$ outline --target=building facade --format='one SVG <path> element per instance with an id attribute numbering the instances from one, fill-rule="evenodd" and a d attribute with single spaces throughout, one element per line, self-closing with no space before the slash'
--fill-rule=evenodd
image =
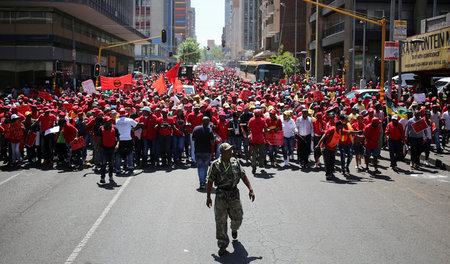
<path id="1" fill-rule="evenodd" d="M 379 79 L 379 63 L 381 56 L 381 26 L 354 19 L 326 8 L 318 8 L 314 5 L 306 3 L 306 46 L 307 56 L 312 57 L 313 75 L 320 79 L 324 76 L 342 76 L 345 69 L 345 81 L 347 85 L 358 84 L 363 76 L 363 66 L 366 81 L 372 81 L 376 84 Z M 355 10 L 359 14 L 378 20 L 384 17 L 387 19 L 386 32 L 386 40 L 390 40 L 390 33 L 391 1 L 385 0 L 325 0 L 320 3 L 348 10 Z M 432 1 L 420 0 L 403 0 L 400 13 L 397 5 L 393 10 L 392 19 L 397 20 L 401 13 L 401 19 L 407 21 L 407 35 L 411 36 L 420 33 L 420 20 L 432 16 L 433 10 Z M 448 13 L 450 8 L 448 3 L 438 1 L 437 13 Z M 386 64 L 386 78 L 394 72 L 394 64 Z M 363 38 L 365 34 L 365 46 L 363 46 Z"/>
<path id="2" fill-rule="evenodd" d="M 93 77 L 93 66 L 98 60 L 99 45 L 105 46 L 115 43 L 130 41 L 144 37 L 144 35 L 134 29 L 134 0 L 109 0 L 97 0 L 85 1 L 81 0 L 29 1 L 16 0 L 14 1 L 0 1 L 0 91 L 14 87 L 21 88 L 25 85 L 41 84 L 53 82 L 52 74 L 56 75 L 56 85 L 61 85 L 67 82 L 78 81 Z M 133 45 L 127 45 L 103 50 L 100 59 L 102 75 L 122 75 L 132 71 L 134 58 Z"/>
<path id="3" fill-rule="evenodd" d="M 165 29 L 167 33 L 167 43 L 162 43 L 160 38 L 153 39 L 150 43 L 137 43 L 134 50 L 135 56 L 135 62 L 134 66 L 135 70 L 148 74 L 151 73 L 164 71 L 174 63 L 176 59 L 171 56 L 176 50 L 176 45 L 174 45 L 174 26 L 173 28 L 174 10 L 173 0 L 167 0 L 163 1 L 159 0 L 135 0 L 135 25 L 136 29 L 146 35 L 146 37 L 155 37 L 160 36 L 161 30 Z"/>

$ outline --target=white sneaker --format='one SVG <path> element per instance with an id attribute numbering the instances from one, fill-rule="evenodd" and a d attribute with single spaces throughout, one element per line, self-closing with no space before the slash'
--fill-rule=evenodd
<path id="1" fill-rule="evenodd" d="M 424 162 L 425 166 L 430 166 L 429 162 L 427 161 L 429 160 L 425 160 Z"/>

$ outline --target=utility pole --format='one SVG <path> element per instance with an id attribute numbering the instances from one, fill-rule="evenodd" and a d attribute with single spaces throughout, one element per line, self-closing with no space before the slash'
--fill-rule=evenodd
<path id="1" fill-rule="evenodd" d="M 294 66 L 294 80 L 296 79 L 297 69 L 297 26 L 298 28 L 297 21 L 297 17 L 298 9 L 297 11 L 298 0 L 294 0 L 295 2 L 295 32 L 294 36 L 295 40 L 294 47 L 294 55 L 295 59 Z M 317 21 L 316 22 L 317 24 Z"/>

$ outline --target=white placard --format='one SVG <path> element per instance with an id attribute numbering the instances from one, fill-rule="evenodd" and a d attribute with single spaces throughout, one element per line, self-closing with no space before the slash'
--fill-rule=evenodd
<path id="1" fill-rule="evenodd" d="M 81 83 L 84 90 L 85 91 L 89 94 L 95 93 L 96 91 L 95 85 L 94 84 L 92 80 L 90 79 L 87 80 Z"/>
<path id="2" fill-rule="evenodd" d="M 47 134 L 57 133 L 59 132 L 60 128 L 59 126 L 55 126 L 55 127 L 48 129 L 45 131 L 44 136 L 49 135 Z"/>
<path id="3" fill-rule="evenodd" d="M 425 102 L 426 98 L 426 97 L 425 93 L 416 93 L 418 94 L 414 94 L 414 100 L 418 103 L 420 103 Z"/>
<path id="4" fill-rule="evenodd" d="M 206 81 L 208 78 L 209 77 L 205 74 L 201 74 L 199 77 L 201 81 Z"/>
<path id="5" fill-rule="evenodd" d="M 384 59 L 387 60 L 396 60 L 398 59 L 399 51 L 399 47 L 398 42 L 385 42 L 385 46 Z"/>
<path id="6" fill-rule="evenodd" d="M 402 40 L 406 40 L 407 36 L 407 21 L 405 20 L 396 20 L 394 21 L 393 40 L 395 41 Z"/>

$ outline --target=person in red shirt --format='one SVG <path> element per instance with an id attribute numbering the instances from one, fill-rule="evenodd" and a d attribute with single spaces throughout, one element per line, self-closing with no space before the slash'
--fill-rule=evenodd
<path id="1" fill-rule="evenodd" d="M 255 174 L 256 172 L 256 161 L 258 156 L 259 166 L 264 166 L 264 146 L 265 144 L 264 133 L 267 129 L 267 125 L 262 116 L 261 110 L 254 110 L 254 116 L 249 120 L 248 127 L 250 131 L 250 135 L 249 142 L 252 147 L 251 156 L 252 173 Z"/>
<path id="2" fill-rule="evenodd" d="M 319 141 L 315 148 L 316 149 L 320 149 L 324 143 L 324 146 L 322 152 L 324 158 L 325 172 L 326 180 L 331 180 L 335 178 L 334 174 L 335 157 L 336 155 L 335 150 L 343 134 L 344 135 L 350 135 L 360 133 L 356 131 L 349 131 L 344 128 L 344 124 L 342 121 L 338 120 L 335 125 L 327 130 Z"/>
<path id="3" fill-rule="evenodd" d="M 217 135 L 221 138 L 222 141 L 218 144 L 216 146 L 215 157 L 216 159 L 219 158 L 220 154 L 219 148 L 222 143 L 227 142 L 228 144 L 228 120 L 226 120 L 226 113 L 223 111 L 222 110 L 219 114 L 219 119 L 217 123 L 216 130 Z"/>
<path id="4" fill-rule="evenodd" d="M 359 171 L 361 170 L 360 165 L 362 164 L 362 160 L 364 152 L 364 148 L 363 139 L 359 137 L 355 136 L 354 138 L 353 136 L 353 148 L 355 156 L 356 165 L 355 168 Z M 353 130 L 358 131 L 363 131 L 365 127 L 365 125 L 363 122 L 363 116 L 359 115 L 354 123 L 352 124 Z"/>
<path id="5" fill-rule="evenodd" d="M 173 137 L 172 135 L 173 143 L 173 159 L 175 164 L 177 164 L 181 162 L 181 155 L 183 151 L 185 142 L 185 137 L 187 133 L 186 128 L 186 117 L 184 113 L 183 114 L 183 109 L 179 107 L 176 111 L 176 114 L 173 118 Z"/>
<path id="6" fill-rule="evenodd" d="M 200 106 L 196 104 L 193 108 L 194 111 L 187 116 L 187 132 L 189 133 L 191 150 L 190 153 L 191 157 L 191 161 L 194 163 L 196 162 L 195 157 L 195 145 L 192 139 L 192 133 L 194 128 L 201 125 L 202 120 L 204 115 L 202 114 L 204 113 L 200 113 Z"/>
<path id="7" fill-rule="evenodd" d="M 380 121 L 377 117 L 373 118 L 371 124 L 366 126 L 364 130 L 363 134 L 365 141 L 365 148 L 366 146 L 364 157 L 365 157 L 366 171 L 369 171 L 369 161 L 371 155 L 373 158 L 373 164 L 375 169 L 375 173 L 381 173 L 378 169 L 378 162 L 377 160 L 380 153 L 380 151 L 378 147 L 379 143 L 379 135 L 381 131 Z"/>
<path id="8" fill-rule="evenodd" d="M 326 124 L 323 120 L 323 114 L 320 112 L 315 115 L 315 119 L 313 121 L 314 134 L 314 138 L 313 142 L 316 147 L 320 139 L 325 131 Z M 315 168 L 318 168 L 320 165 L 320 159 L 321 153 L 320 149 L 316 149 L 314 150 Z"/>
<path id="9" fill-rule="evenodd" d="M 24 139 L 25 126 L 21 123 L 20 118 L 21 117 L 16 114 L 12 114 L 11 119 L 12 122 L 8 124 L 7 128 L 8 132 L 6 132 L 10 135 L 9 140 L 11 147 L 11 152 L 12 156 L 11 163 L 12 166 L 19 165 L 22 163 L 22 159 L 20 149 L 20 144 L 23 143 Z"/>
<path id="10" fill-rule="evenodd" d="M 403 144 L 405 141 L 405 133 L 402 125 L 398 121 L 398 116 L 394 115 L 391 122 L 387 125 L 385 133 L 388 138 L 388 142 L 390 158 L 390 165 L 394 172 L 397 168 L 397 161 L 403 157 Z"/>
<path id="11" fill-rule="evenodd" d="M 57 121 L 57 117 L 53 114 L 52 115 L 51 110 L 47 110 L 44 114 L 40 115 L 38 119 L 38 122 L 35 123 L 35 125 L 40 124 L 41 130 L 41 134 L 45 135 L 44 136 L 44 139 L 43 143 L 44 149 L 43 151 L 44 155 L 44 161 L 43 166 L 54 163 L 53 162 L 54 153 L 55 145 L 55 135 L 52 133 L 44 133 L 49 129 L 54 127 Z"/>
<path id="12" fill-rule="evenodd" d="M 141 136 L 143 145 L 142 148 L 142 166 L 145 167 L 147 166 L 148 154 L 149 148 L 151 155 L 151 163 L 154 164 L 156 159 L 156 140 L 157 132 L 154 127 L 155 127 L 157 119 L 155 115 L 151 113 L 151 108 L 147 106 L 142 108 L 142 115 L 135 121 L 139 123 L 140 128 L 142 128 L 142 132 Z"/>
<path id="13" fill-rule="evenodd" d="M 344 176 L 346 176 L 350 173 L 349 168 L 353 155 L 352 136 L 347 134 L 345 134 L 340 138 L 338 147 L 340 152 L 341 169 Z M 344 124 L 344 129 L 345 129 L 352 132 L 353 128 L 348 121 L 348 117 L 344 114 L 343 113 L 340 117 L 340 121 Z"/>
<path id="14" fill-rule="evenodd" d="M 277 133 L 282 130 L 282 124 L 281 119 L 280 119 L 275 115 L 277 114 L 276 110 L 272 109 L 269 113 L 269 118 L 266 119 L 267 131 L 267 133 Z M 272 145 L 268 144 L 268 148 L 269 156 L 272 168 L 274 165 L 275 167 L 276 159 L 276 158 L 278 151 L 279 146 L 275 145 Z"/>
<path id="15" fill-rule="evenodd" d="M 63 118 L 58 120 L 59 132 L 56 133 L 56 143 L 55 147 L 58 158 L 58 162 L 62 165 L 67 165 L 70 169 L 71 165 L 71 156 L 72 152 L 70 148 L 70 143 L 78 137 L 78 131 L 73 125 L 69 123 Z"/>
<path id="16" fill-rule="evenodd" d="M 168 111 L 165 107 L 162 111 L 162 116 L 158 119 L 155 127 L 158 133 L 158 147 L 159 153 L 161 158 L 162 166 L 166 166 L 171 164 L 171 150 L 172 136 L 173 122 L 172 118 L 168 117 Z"/>

